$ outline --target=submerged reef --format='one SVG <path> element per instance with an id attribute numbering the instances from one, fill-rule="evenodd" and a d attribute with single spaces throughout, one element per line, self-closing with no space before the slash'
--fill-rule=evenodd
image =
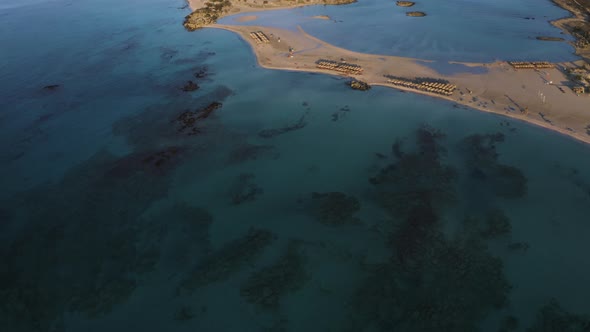
<path id="1" fill-rule="evenodd" d="M 108 175 L 116 177 L 125 177 L 135 172 L 140 171 L 150 175 L 165 175 L 179 165 L 187 149 L 182 147 L 173 146 L 171 147 L 164 148 L 159 151 L 141 152 L 132 153 L 118 160 L 109 170 Z"/>
<path id="2" fill-rule="evenodd" d="M 222 247 L 209 255 L 199 262 L 194 269 L 187 273 L 186 277 L 181 281 L 176 292 L 186 291 L 191 292 L 200 287 L 216 282 L 225 280 L 238 271 L 245 265 L 253 260 L 268 246 L 274 241 L 274 235 L 270 232 L 265 230 L 252 228 L 243 236 L 227 243 Z"/>
<path id="3" fill-rule="evenodd" d="M 182 91 L 186 92 L 190 92 L 198 90 L 200 87 L 199 85 L 190 80 L 183 86 Z"/>
<path id="4" fill-rule="evenodd" d="M 526 330 L 528 332 L 585 332 L 590 331 L 590 317 L 573 314 L 566 311 L 561 307 L 557 301 L 553 299 L 546 305 L 541 308 L 537 313 L 535 321 L 531 327 Z"/>
<path id="5" fill-rule="evenodd" d="M 303 128 L 308 124 L 305 120 L 305 116 L 302 116 L 299 120 L 299 121 L 291 125 L 288 125 L 280 128 L 272 129 L 265 129 L 259 132 L 258 136 L 262 138 L 270 138 L 283 134 L 296 130 L 298 130 Z"/>
<path id="6" fill-rule="evenodd" d="M 527 187 L 527 180 L 524 174 L 519 169 L 512 166 L 502 164 L 498 161 L 499 155 L 496 150 L 496 146 L 504 141 L 504 136 L 501 132 L 496 134 L 480 135 L 472 135 L 465 138 L 461 144 L 466 166 L 474 179 L 484 182 L 495 195 L 506 198 L 518 198 L 526 195 Z"/>
<path id="7" fill-rule="evenodd" d="M 155 218 L 158 220 L 166 221 L 166 242 L 160 245 L 166 248 L 162 251 L 161 259 L 161 263 L 164 264 L 163 268 L 175 271 L 181 271 L 192 267 L 192 263 L 197 259 L 203 256 L 210 251 L 209 228 L 213 221 L 213 216 L 206 210 L 202 208 L 189 205 L 185 203 L 176 203 L 161 211 Z"/>
<path id="8" fill-rule="evenodd" d="M 292 292 L 302 287 L 308 278 L 304 268 L 304 259 L 298 251 L 295 245 L 291 244 L 286 253 L 281 256 L 271 265 L 260 269 L 255 272 L 241 285 L 240 292 L 241 296 L 251 303 L 267 309 L 275 309 L 279 307 L 281 298 L 290 292 Z"/>
<path id="9" fill-rule="evenodd" d="M 252 160 L 256 160 L 264 158 L 274 159 L 278 159 L 280 155 L 278 151 L 274 146 L 270 145 L 257 145 L 245 143 L 238 146 L 231 151 L 228 160 L 228 164 L 237 164 L 245 162 Z"/>
<path id="10" fill-rule="evenodd" d="M 213 111 L 223 106 L 220 102 L 212 102 L 207 106 L 199 110 L 195 111 L 186 110 L 177 117 L 176 122 L 181 125 L 177 132 L 181 133 L 185 133 L 190 136 L 191 135 L 198 135 L 201 131 L 197 126 L 199 122 L 209 117 Z"/>
<path id="11" fill-rule="evenodd" d="M 205 93 L 196 98 L 189 96 L 176 96 L 171 103 L 153 105 L 140 112 L 125 117 L 113 124 L 113 131 L 115 135 L 122 137 L 137 151 L 148 151 L 161 149 L 162 142 L 176 146 L 183 146 L 192 151 L 200 150 L 204 147 L 212 146 L 224 138 L 217 134 L 221 130 L 219 122 L 212 115 L 215 110 L 219 108 L 224 100 L 233 94 L 232 90 L 225 86 L 217 86 L 211 92 Z M 198 138 L 200 144 L 191 143 Z"/>
<path id="12" fill-rule="evenodd" d="M 54 84 L 52 85 L 48 85 L 43 87 L 43 90 L 52 91 L 54 91 L 60 88 L 60 85 L 58 84 Z"/>
<path id="13" fill-rule="evenodd" d="M 256 197 L 263 194 L 263 189 L 251 181 L 255 179 L 255 175 L 252 173 L 241 173 L 236 179 L 232 185 L 230 189 L 231 204 L 238 205 L 256 200 Z"/>
<path id="14" fill-rule="evenodd" d="M 484 229 L 481 233 L 483 237 L 488 239 L 510 234 L 512 229 L 510 219 L 506 216 L 502 210 L 496 209 L 489 212 L 486 217 L 486 225 Z"/>
<path id="15" fill-rule="evenodd" d="M 114 306 L 125 301 L 142 282 L 142 275 L 154 269 L 160 258 L 159 247 L 155 246 L 163 236 L 159 227 L 151 220 L 141 216 L 155 201 L 167 196 L 168 180 L 163 177 L 154 177 L 141 171 L 131 172 L 125 177 L 113 177 L 108 174 L 109 170 L 118 159 L 103 151 L 67 172 L 60 182 L 32 189 L 14 198 L 11 205 L 20 212 L 13 222 L 19 222 L 19 229 L 13 240 L 0 244 L 0 254 L 3 258 L 0 274 L 0 321 L 7 331 L 50 331 L 65 311 L 77 312 L 89 317 L 99 316 L 110 312 Z"/>
<path id="16" fill-rule="evenodd" d="M 447 239 L 437 226 L 425 228 L 423 238 L 430 239 L 415 250 L 411 262 L 393 259 L 386 263 L 368 267 L 371 272 L 354 294 L 351 317 L 351 331 L 358 331 L 371 327 L 377 331 L 476 331 L 478 326 L 490 310 L 500 309 L 506 305 L 511 287 L 503 273 L 503 266 L 501 260 L 492 256 L 483 243 L 467 234 L 460 234 L 459 238 L 454 240 Z"/>
<path id="17" fill-rule="evenodd" d="M 376 176 L 370 178 L 369 182 L 376 187 L 379 200 L 382 206 L 391 213 L 397 215 L 409 215 L 417 208 L 427 205 L 437 204 L 454 200 L 453 181 L 456 177 L 456 172 L 452 167 L 442 164 L 441 159 L 447 151 L 439 142 L 446 136 L 440 132 L 427 126 L 422 126 L 416 132 L 417 152 L 404 152 L 401 139 L 392 145 L 391 156 L 394 162 L 382 168 Z"/>
<path id="18" fill-rule="evenodd" d="M 175 314 L 174 318 L 178 321 L 187 321 L 193 319 L 195 316 L 190 306 L 182 306 Z"/>
<path id="19" fill-rule="evenodd" d="M 345 115 L 351 111 L 350 106 L 346 105 L 343 107 L 342 107 L 337 111 L 333 113 L 332 114 L 332 121 L 338 121 L 344 117 L 347 116 Z"/>
<path id="20" fill-rule="evenodd" d="M 383 263 L 362 264 L 367 275 L 353 294 L 351 303 L 349 331 L 369 330 L 374 331 L 430 332 L 441 331 L 476 331 L 489 312 L 506 307 L 511 287 L 503 272 L 502 260 L 492 255 L 487 246 L 486 239 L 505 234 L 510 229 L 508 220 L 500 211 L 492 210 L 481 223 L 473 220 L 449 233 L 445 227 L 449 217 L 441 217 L 445 207 L 456 204 L 455 181 L 457 177 L 455 170 L 444 163 L 446 150 L 441 144 L 445 134 L 427 126 L 422 126 L 416 130 L 414 151 L 405 148 L 405 140 L 399 139 L 393 144 L 389 155 L 377 154 L 380 163 L 392 162 L 381 169 L 370 181 L 376 188 L 376 199 L 391 216 L 386 225 L 382 226 L 390 254 Z"/>
<path id="21" fill-rule="evenodd" d="M 210 75 L 209 68 L 205 66 L 200 68 L 194 73 L 194 77 L 197 78 L 201 79 L 206 78 Z"/>
<path id="22" fill-rule="evenodd" d="M 501 326 L 498 332 L 508 332 L 517 330 L 519 326 L 519 322 L 517 318 L 511 315 L 506 317 L 502 320 Z"/>
<path id="23" fill-rule="evenodd" d="M 312 193 L 311 214 L 321 223 L 327 225 L 334 226 L 350 224 L 357 224 L 361 221 L 353 215 L 360 210 L 361 204 L 355 197 L 339 192 L 320 193 L 314 192 Z"/>

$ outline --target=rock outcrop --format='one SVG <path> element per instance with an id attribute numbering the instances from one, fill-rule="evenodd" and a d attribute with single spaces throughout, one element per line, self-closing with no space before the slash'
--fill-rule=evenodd
<path id="1" fill-rule="evenodd" d="M 396 4 L 397 6 L 406 7 L 410 7 L 415 5 L 415 2 L 407 1 L 397 1 Z"/>
<path id="2" fill-rule="evenodd" d="M 416 17 L 422 17 L 426 16 L 426 13 L 418 11 L 413 11 L 411 12 L 407 12 L 406 14 L 407 16 Z"/>
<path id="3" fill-rule="evenodd" d="M 372 87 L 367 83 L 362 81 L 354 80 L 353 80 L 348 83 L 348 84 L 352 89 L 364 91 L 368 90 Z"/>

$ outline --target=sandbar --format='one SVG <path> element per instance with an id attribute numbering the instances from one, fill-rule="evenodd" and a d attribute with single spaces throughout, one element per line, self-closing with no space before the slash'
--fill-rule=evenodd
<path id="1" fill-rule="evenodd" d="M 516 70 L 506 62 L 480 63 L 448 62 L 454 64 L 459 64 L 472 68 L 486 68 L 481 71 L 444 75 L 425 65 L 428 60 L 384 55 L 359 53 L 337 47 L 308 34 L 300 27 L 294 30 L 262 26 L 243 26 L 212 24 L 207 27 L 229 30 L 241 36 L 250 46 L 260 66 L 269 69 L 319 73 L 357 79 L 373 85 L 387 87 L 421 94 L 450 101 L 458 108 L 469 108 L 517 119 L 560 133 L 590 144 L 590 96 L 586 95 L 579 96 L 563 83 L 569 82 L 564 71 L 574 65 L 583 66 L 583 61 L 554 64 L 554 68 L 527 70 Z M 388 83 L 386 75 L 409 78 L 426 77 L 444 80 L 458 86 L 454 93 L 449 96 L 406 88 Z M 345 74 L 317 67 L 316 62 L 320 59 L 343 61 L 363 67 L 361 74 Z M 270 37 L 267 43 L 258 42 L 250 36 L 252 31 L 261 31 Z M 566 19 L 551 22 L 558 26 Z"/>

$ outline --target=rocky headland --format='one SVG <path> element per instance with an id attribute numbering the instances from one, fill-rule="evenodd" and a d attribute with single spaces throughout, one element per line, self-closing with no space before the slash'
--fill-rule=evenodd
<path id="1" fill-rule="evenodd" d="M 397 6 L 406 7 L 411 7 L 415 5 L 415 2 L 407 1 L 397 1 L 396 4 Z"/>
<path id="2" fill-rule="evenodd" d="M 214 23 L 220 18 L 227 15 L 245 12 L 260 11 L 270 9 L 290 8 L 313 5 L 342 5 L 356 2 L 356 0 L 308 0 L 303 3 L 296 3 L 286 0 L 278 0 L 271 3 L 262 0 L 262 4 L 252 3 L 247 1 L 241 2 L 226 0 L 207 0 L 203 2 L 197 0 L 189 1 L 191 7 L 194 11 L 185 17 L 183 26 L 189 31 L 193 31 Z"/>

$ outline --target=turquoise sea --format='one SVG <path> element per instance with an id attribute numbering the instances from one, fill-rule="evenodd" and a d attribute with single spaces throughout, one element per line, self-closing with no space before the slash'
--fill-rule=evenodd
<path id="1" fill-rule="evenodd" d="M 208 29 L 187 33 L 180 23 L 188 12 L 182 0 L 113 1 L 5 0 L 0 5 L 0 226 L 0 331 L 590 331 L 590 259 L 590 148 L 571 139 L 518 121 L 455 106 L 446 102 L 380 87 L 365 92 L 351 91 L 339 77 L 259 69 L 247 43 L 228 31 Z M 486 61 L 508 57 L 572 60 L 572 49 L 565 44 L 535 41 L 535 33 L 557 36 L 561 33 L 546 22 L 568 14 L 545 0 L 420 2 L 416 9 L 430 13 L 419 27 L 390 1 L 361 0 L 356 5 L 333 7 L 316 6 L 277 12 L 276 22 L 269 11 L 259 15 L 267 23 L 292 28 L 300 24 L 309 32 L 334 44 L 356 50 L 440 60 Z M 316 14 L 328 14 L 337 22 L 306 19 Z M 200 88 L 183 92 L 188 80 Z M 374 17 L 365 26 L 362 17 Z"/>

